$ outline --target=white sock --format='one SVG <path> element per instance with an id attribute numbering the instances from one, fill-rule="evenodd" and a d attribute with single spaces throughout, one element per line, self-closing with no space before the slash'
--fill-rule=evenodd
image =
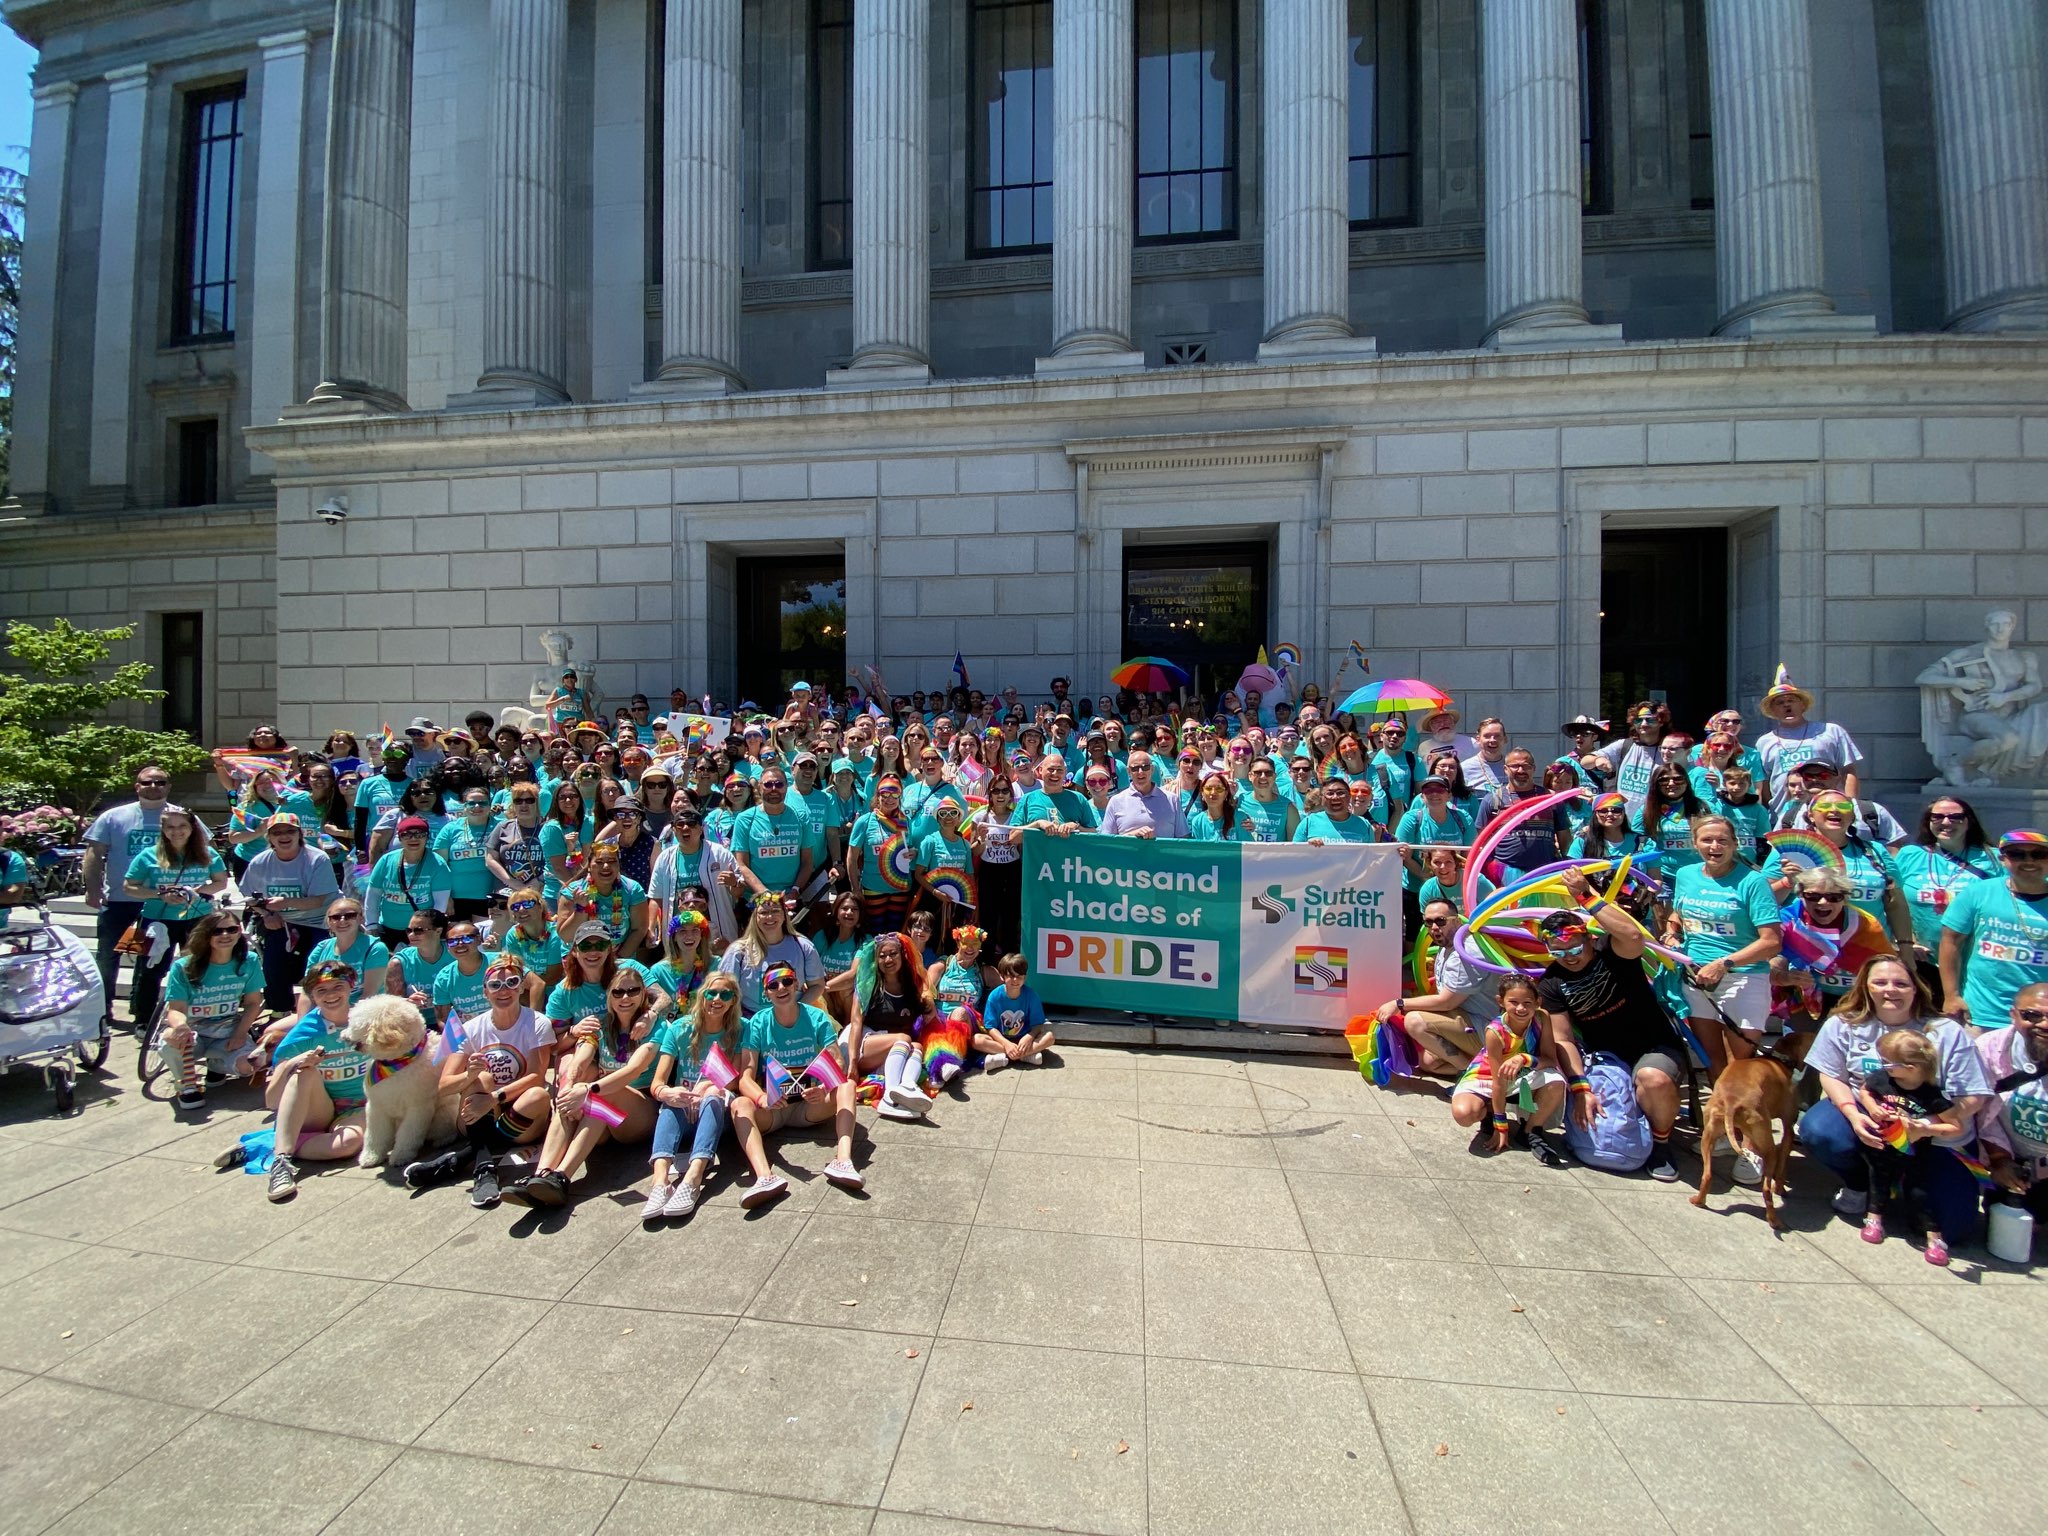
<path id="1" fill-rule="evenodd" d="M 902 1083 L 911 1058 L 911 1050 L 908 1045 L 900 1044 L 891 1048 L 884 1065 L 883 1072 L 886 1089 L 894 1089 Z"/>

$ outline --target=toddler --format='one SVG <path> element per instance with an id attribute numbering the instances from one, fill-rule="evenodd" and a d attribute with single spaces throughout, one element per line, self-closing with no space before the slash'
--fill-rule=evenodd
<path id="1" fill-rule="evenodd" d="M 1902 1028 L 1887 1031 L 1874 1046 L 1882 1067 L 1867 1072 L 1855 1093 L 1858 1104 L 1877 1125 L 1886 1145 L 1860 1148 L 1869 1170 L 1871 1204 L 1860 1234 L 1867 1243 L 1881 1243 L 1885 1236 L 1885 1218 L 1903 1198 L 1906 1176 L 1915 1155 L 1914 1143 L 1963 1132 L 1963 1112 L 1939 1090 L 1937 1079 L 1939 1061 L 1936 1043 L 1920 1031 Z M 1928 1263 L 1945 1266 L 1950 1259 L 1944 1233 L 1930 1231 L 1925 1252 Z M 1929 1148 L 1926 1155 L 1947 1156 L 1945 1149 Z"/>

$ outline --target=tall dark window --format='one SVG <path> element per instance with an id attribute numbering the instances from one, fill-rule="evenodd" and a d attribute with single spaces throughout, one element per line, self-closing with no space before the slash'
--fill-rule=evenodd
<path id="1" fill-rule="evenodd" d="M 1609 191 L 1607 178 L 1606 69 L 1605 29 L 1599 15 L 1601 0 L 1579 0 L 1580 167 L 1582 209 L 1587 212 L 1605 212 L 1609 206 Z"/>
<path id="2" fill-rule="evenodd" d="M 1689 170 L 1692 208 L 1711 209 L 1715 201 L 1712 131 L 1712 103 L 1704 9 L 1704 0 L 1686 0 L 1684 15 L 1687 83 Z"/>
<path id="3" fill-rule="evenodd" d="M 165 695 L 161 705 L 163 731 L 181 731 L 196 741 L 203 739 L 202 716 L 203 692 L 203 615 L 198 612 L 167 613 L 160 616 L 160 679 Z"/>
<path id="4" fill-rule="evenodd" d="M 209 418 L 176 422 L 174 429 L 174 504 L 179 507 L 197 507 L 213 505 L 219 501 L 219 459 L 220 427 L 217 419 Z"/>
<path id="5" fill-rule="evenodd" d="M 974 0 L 972 46 L 971 248 L 977 254 L 1050 248 L 1053 237 L 1053 109 L 1052 0 Z"/>
<path id="6" fill-rule="evenodd" d="M 1140 240 L 1159 241 L 1234 237 L 1237 226 L 1237 182 L 1235 170 L 1237 59 L 1233 0 L 1139 0 L 1136 13 L 1137 231 Z"/>
<path id="7" fill-rule="evenodd" d="M 237 321 L 235 262 L 244 87 L 240 84 L 185 96 L 184 151 L 180 192 L 174 336 L 179 341 L 232 337 Z"/>
<path id="8" fill-rule="evenodd" d="M 735 573 L 739 607 L 737 684 L 741 696 L 764 700 L 785 695 L 791 683 L 799 680 L 842 679 L 846 676 L 846 618 L 845 563 L 843 556 L 762 556 L 738 560 Z"/>
<path id="9" fill-rule="evenodd" d="M 1414 217 L 1414 127 L 1415 33 L 1413 0 L 1349 0 L 1349 212 L 1353 225 L 1406 223 Z"/>
<path id="10" fill-rule="evenodd" d="M 812 264 L 815 269 L 849 268 L 852 260 L 853 176 L 852 163 L 853 57 L 852 34 L 853 0 L 814 0 L 812 68 Z"/>

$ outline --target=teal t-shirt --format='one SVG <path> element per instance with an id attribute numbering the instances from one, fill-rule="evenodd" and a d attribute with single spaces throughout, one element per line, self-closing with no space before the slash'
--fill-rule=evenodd
<path id="1" fill-rule="evenodd" d="M 863 939 L 857 932 L 849 938 L 813 942 L 820 959 L 828 974 L 836 974 L 851 968 Z"/>
<path id="2" fill-rule="evenodd" d="M 1093 805 L 1079 792 L 1067 787 L 1055 793 L 1036 788 L 1024 796 L 1017 806 L 1012 818 L 1013 825 L 1025 826 L 1040 821 L 1072 823 L 1091 830 L 1100 826 L 1100 819 Z"/>
<path id="3" fill-rule="evenodd" d="M 831 823 L 830 794 L 820 786 L 807 794 L 798 790 L 792 782 L 786 793 L 786 810 L 802 817 L 806 828 L 805 845 L 811 849 L 816 860 L 822 861 L 827 853 L 825 830 Z"/>
<path id="4" fill-rule="evenodd" d="M 435 986 L 442 972 L 454 966 L 453 956 L 443 947 L 438 957 L 431 960 L 421 955 L 415 945 L 408 944 L 400 948 L 394 957 L 400 965 L 407 991 L 419 993 L 431 999 L 434 995 Z"/>
<path id="5" fill-rule="evenodd" d="M 1780 923 L 1779 906 L 1767 880 L 1758 871 L 1737 865 L 1725 876 L 1714 877 L 1698 862 L 1676 872 L 1672 907 L 1684 929 L 1683 949 L 1697 965 L 1724 959 L 1756 941 L 1760 927 Z M 1744 973 L 1768 971 L 1768 958 L 1731 968 Z"/>
<path id="6" fill-rule="evenodd" d="M 979 964 L 971 968 L 962 967 L 955 958 L 949 958 L 946 967 L 938 981 L 936 996 L 942 1012 L 964 1005 L 978 1010 L 984 991 Z"/>
<path id="7" fill-rule="evenodd" d="M 1355 814 L 1349 815 L 1340 822 L 1334 821 L 1322 810 L 1305 815 L 1292 840 L 1301 844 L 1319 838 L 1324 840 L 1364 844 L 1377 842 L 1377 835 L 1371 822 Z"/>
<path id="8" fill-rule="evenodd" d="M 434 979 L 430 996 L 436 1009 L 449 1009 L 455 1017 L 467 1019 L 487 1012 L 488 1004 L 484 984 L 487 965 L 480 965 L 472 975 L 464 976 L 458 965 L 451 961 Z"/>
<path id="9" fill-rule="evenodd" d="M 1654 842 L 1660 853 L 1658 872 L 1661 889 L 1668 897 L 1677 871 L 1699 864 L 1700 856 L 1693 845 L 1690 824 L 1683 811 L 1679 810 L 1664 816 L 1655 830 L 1644 824 L 1644 811 L 1631 814 L 1631 826 L 1641 835 Z"/>
<path id="10" fill-rule="evenodd" d="M 748 1019 L 743 1034 L 744 1048 L 763 1062 L 772 1055 L 793 1077 L 799 1077 L 821 1051 L 832 1048 L 836 1053 L 840 1026 L 823 1010 L 812 1005 L 799 1003 L 794 1021 L 788 1028 L 777 1027 L 773 1006 L 764 1007 Z M 758 1071 L 755 1078 L 765 1088 L 766 1082 Z"/>
<path id="11" fill-rule="evenodd" d="M 1710 800 L 1711 812 L 1725 817 L 1735 826 L 1738 859 L 1752 866 L 1760 865 L 1768 847 L 1764 840 L 1771 828 L 1771 816 L 1768 807 L 1754 797 L 1740 805 L 1731 804 L 1717 797 Z"/>
<path id="12" fill-rule="evenodd" d="M 1900 874 L 1889 850 L 1852 838 L 1841 850 L 1844 863 L 1843 873 L 1851 885 L 1850 902 L 1878 923 L 1883 932 L 1892 937 L 1889 922 L 1884 912 L 1882 897 L 1887 884 L 1898 882 Z M 1763 863 L 1762 871 L 1767 878 L 1778 879 L 1787 873 L 1778 854 L 1774 849 Z"/>
<path id="13" fill-rule="evenodd" d="M 548 821 L 540 827 L 540 841 L 544 864 L 542 891 L 544 902 L 551 911 L 555 906 L 563 883 L 553 868 L 552 860 L 569 856 L 568 830 L 560 822 Z M 578 851 L 588 845 L 578 833 Z"/>
<path id="14" fill-rule="evenodd" d="M 488 821 L 481 827 L 472 826 L 466 816 L 450 821 L 436 836 L 432 843 L 433 852 L 446 861 L 452 873 L 454 896 L 466 900 L 483 900 L 489 898 L 494 888 L 494 882 L 485 862 L 485 846 L 494 823 Z"/>
<path id="15" fill-rule="evenodd" d="M 1469 847 L 1475 839 L 1475 829 L 1471 818 L 1455 806 L 1446 803 L 1444 820 L 1438 821 L 1431 816 L 1426 804 L 1413 804 L 1400 818 L 1394 830 L 1394 840 L 1415 849 L 1432 844 Z M 1418 892 L 1424 880 L 1404 867 L 1403 882 L 1405 889 Z"/>
<path id="16" fill-rule="evenodd" d="M 1962 942 L 1964 998 L 1976 1026 L 1989 1029 L 2009 1023 L 2013 1000 L 2024 986 L 2048 980 L 2048 896 L 2020 897 L 2006 878 L 1980 880 L 1954 894 L 1943 916 L 1942 927 L 1959 935 Z"/>
<path id="17" fill-rule="evenodd" d="M 962 907 L 973 907 L 979 899 L 972 846 L 965 837 L 947 838 L 942 831 L 935 830 L 920 840 L 915 860 L 916 868 L 925 871 L 928 879 L 942 872 L 948 872 L 950 877 L 938 881 L 938 889 Z"/>
<path id="18" fill-rule="evenodd" d="M 848 849 L 860 851 L 860 889 L 875 896 L 907 889 L 912 879 L 916 848 L 906 832 L 898 833 L 871 812 L 856 819 L 848 835 Z"/>
<path id="19" fill-rule="evenodd" d="M 150 848 L 138 853 L 127 867 L 125 880 L 146 886 L 158 894 L 181 885 L 196 889 L 215 876 L 227 873 L 221 854 L 210 851 L 208 861 L 176 863 L 167 868 L 160 865 L 156 848 Z M 176 920 L 193 920 L 211 913 L 214 903 L 204 895 L 197 896 L 188 904 L 167 903 L 159 894 L 144 901 L 140 915 L 143 921 Z M 0 884 L 11 883 L 0 878 Z"/>
<path id="20" fill-rule="evenodd" d="M 1910 843 L 1891 851 L 1913 920 L 1913 942 L 1938 954 L 1943 916 L 1959 891 L 1986 878 L 1999 879 L 2003 873 L 1998 855 L 1989 847 L 1970 848 L 1960 860 L 1934 847 Z"/>
<path id="21" fill-rule="evenodd" d="M 245 996 L 252 992 L 261 994 L 265 986 L 260 962 L 253 953 L 238 963 L 209 963 L 197 984 L 190 979 L 187 960 L 181 957 L 171 965 L 165 991 L 168 1001 L 184 1003 L 187 1020 L 199 1035 L 214 1039 L 228 1038 L 240 1014 Z"/>
<path id="22" fill-rule="evenodd" d="M 1433 874 L 1423 880 L 1418 888 L 1417 897 L 1419 907 L 1424 908 L 1436 901 L 1447 901 L 1456 909 L 1463 910 L 1461 880 L 1455 880 L 1448 889 Z M 1477 894 L 1482 902 L 1499 888 L 1483 874 L 1478 877 Z"/>
<path id="23" fill-rule="evenodd" d="M 382 856 L 369 874 L 364 888 L 365 918 L 374 925 L 396 929 L 405 925 L 412 912 L 443 907 L 453 892 L 453 873 L 445 860 L 429 851 L 419 863 L 402 867 L 403 853 L 395 848 Z"/>
<path id="24" fill-rule="evenodd" d="M 562 898 L 573 905 L 581 905 L 591 909 L 590 915 L 594 920 L 604 923 L 621 942 L 630 931 L 645 922 L 643 914 L 647 899 L 644 887 L 621 875 L 615 881 L 611 890 L 604 892 L 592 891 L 587 879 L 574 881 L 563 887 Z"/>
<path id="25" fill-rule="evenodd" d="M 809 834 L 807 816 L 787 808 L 778 816 L 772 816 L 762 807 L 754 806 L 739 814 L 734 823 L 731 846 L 735 854 L 747 854 L 753 873 L 768 890 L 781 892 L 796 884 Z"/>
<path id="26" fill-rule="evenodd" d="M 676 1017 L 658 1026 L 652 1037 L 656 1048 L 656 1056 L 668 1055 L 674 1058 L 674 1065 L 668 1079 L 671 1085 L 689 1087 L 702 1078 L 702 1064 L 712 1045 L 717 1044 L 720 1038 L 714 1034 L 700 1039 L 690 1018 Z M 726 1055 L 734 1058 L 733 1065 L 737 1067 L 736 1051 L 728 1048 Z"/>
<path id="27" fill-rule="evenodd" d="M 1240 793 L 1236 807 L 1241 819 L 1251 827 L 1253 839 L 1263 843 L 1282 843 L 1289 840 L 1289 820 L 1299 814 L 1298 809 L 1285 797 L 1277 793 L 1270 802 L 1261 802 L 1255 794 Z"/>
<path id="28" fill-rule="evenodd" d="M 332 1033 L 320 1013 L 314 1010 L 305 1015 L 280 1042 L 274 1060 L 280 1064 L 317 1047 L 324 1047 L 327 1054 L 316 1068 L 331 1100 L 342 1112 L 360 1108 L 364 1103 L 370 1058 L 344 1041 L 338 1033 Z"/>
<path id="29" fill-rule="evenodd" d="M 20 854 L 11 849 L 0 848 L 0 887 L 32 884 L 32 874 L 27 863 Z M 7 927 L 12 912 L 12 908 L 0 907 L 0 931 Z"/>
<path id="30" fill-rule="evenodd" d="M 607 1000 L 604 987 L 596 983 L 584 983 L 572 987 L 565 978 L 551 989 L 546 1002 L 545 1012 L 558 1028 L 563 1028 L 586 1016 L 604 1017 Z M 617 970 L 633 970 L 644 981 L 650 980 L 648 969 L 637 960 L 623 959 L 616 962 Z"/>
<path id="31" fill-rule="evenodd" d="M 566 952 L 564 943 L 552 925 L 548 925 L 539 939 L 532 938 L 516 924 L 503 931 L 495 948 L 521 960 L 530 974 L 542 975 L 562 963 Z"/>
<path id="32" fill-rule="evenodd" d="M 362 925 L 358 925 L 357 940 L 347 952 L 338 951 L 333 938 L 322 939 L 308 954 L 307 969 L 325 960 L 339 959 L 356 970 L 357 979 L 351 988 L 350 1002 L 361 1001 L 367 982 L 380 994 L 385 990 L 390 954 L 388 946 Z"/>
<path id="33" fill-rule="evenodd" d="M 1188 815 L 1190 835 L 1193 840 L 1221 842 L 1225 841 L 1246 842 L 1264 841 L 1259 835 L 1259 827 L 1240 806 L 1228 819 L 1228 827 L 1220 825 L 1207 809 L 1197 809 Z"/>
<path id="34" fill-rule="evenodd" d="M 679 1015 L 688 1010 L 697 990 L 701 987 L 706 970 L 694 968 L 686 974 L 674 962 L 664 959 L 651 966 L 647 972 L 649 983 L 660 989 L 674 999 L 674 1012 Z M 699 948 L 708 948 L 708 942 Z"/>
<path id="35" fill-rule="evenodd" d="M 410 780 L 404 777 L 392 780 L 379 774 L 364 778 L 357 786 L 355 808 L 359 812 L 367 812 L 367 826 L 373 829 L 383 814 L 394 807 Z"/>

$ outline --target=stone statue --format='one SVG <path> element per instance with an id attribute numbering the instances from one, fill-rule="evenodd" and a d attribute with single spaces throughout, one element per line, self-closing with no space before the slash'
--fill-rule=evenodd
<path id="1" fill-rule="evenodd" d="M 548 702 L 560 682 L 562 673 L 572 666 L 573 637 L 558 629 L 546 629 L 539 634 L 538 641 L 549 663 L 549 669 L 535 676 L 526 706 L 505 706 L 499 713 L 500 724 L 512 724 L 523 730 L 533 729 L 545 732 L 548 727 Z M 582 670 L 578 683 L 590 699 L 601 699 L 594 671 Z"/>
<path id="2" fill-rule="evenodd" d="M 1922 738 L 1937 768 L 1940 781 L 1956 787 L 2036 784 L 2048 754 L 2048 697 L 2037 655 L 2012 647 L 2018 620 L 2012 611 L 1997 610 L 1986 614 L 1987 640 L 1949 652 L 1917 678 L 1922 701 Z"/>

